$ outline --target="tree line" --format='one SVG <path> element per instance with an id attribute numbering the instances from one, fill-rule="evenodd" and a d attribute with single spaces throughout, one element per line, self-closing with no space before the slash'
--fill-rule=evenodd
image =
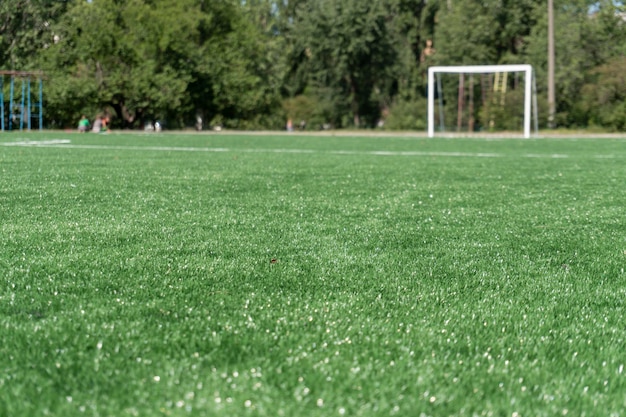
<path id="1" fill-rule="evenodd" d="M 46 127 L 73 127 L 81 115 L 111 114 L 114 128 L 141 128 L 145 123 L 160 120 L 169 128 L 190 127 L 202 118 L 205 127 L 216 126 L 239 129 L 283 129 L 288 118 L 303 129 L 348 128 L 426 129 L 426 67 L 433 65 L 531 64 L 535 71 L 541 127 L 547 125 L 547 6 L 544 0 L 69 0 L 9 0 L 0 2 L 0 70 L 41 70 L 45 73 L 44 102 Z M 567 128 L 595 127 L 613 131 L 626 131 L 626 23 L 623 5 L 610 0 L 554 0 L 556 63 L 556 126 Z M 454 110 L 458 99 L 454 93 L 446 95 L 446 106 Z M 504 126 L 511 117 L 504 106 L 499 115 Z"/>

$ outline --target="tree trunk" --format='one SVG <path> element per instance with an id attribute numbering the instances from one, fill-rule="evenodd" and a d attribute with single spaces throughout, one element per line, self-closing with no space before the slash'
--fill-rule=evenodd
<path id="1" fill-rule="evenodd" d="M 125 105 L 123 100 L 117 100 L 109 104 L 115 111 L 117 118 L 123 121 L 123 126 L 126 128 L 131 128 L 137 117 L 140 113 L 138 110 L 133 115 Z"/>
<path id="2" fill-rule="evenodd" d="M 354 126 L 357 128 L 361 127 L 360 126 L 359 105 L 357 89 L 356 84 L 351 80 L 350 79 L 351 91 L 351 99 L 352 103 L 351 103 L 353 115 Z"/>

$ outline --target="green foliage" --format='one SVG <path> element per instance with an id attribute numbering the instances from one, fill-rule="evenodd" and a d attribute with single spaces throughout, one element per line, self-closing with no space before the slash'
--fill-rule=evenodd
<path id="1" fill-rule="evenodd" d="M 191 39 L 198 34 L 193 29 L 198 23 L 196 17 L 199 13 L 184 13 L 190 5 L 183 2 L 158 2 L 154 4 L 147 4 L 140 0 L 122 3 L 111 0 L 99 0 L 91 3 L 83 2 L 77 3 L 68 11 L 59 27 L 61 40 L 46 51 L 45 64 L 51 76 L 48 98 L 49 105 L 53 107 L 73 106 L 73 116 L 84 111 L 84 107 L 92 109 L 98 107 L 104 111 L 114 111 L 119 124 L 130 126 L 151 117 L 163 117 L 168 109 L 183 112 L 189 104 L 187 90 L 190 79 L 189 70 L 180 65 L 189 52 Z M 68 97 L 74 99 L 72 103 L 65 101 Z"/>
<path id="2" fill-rule="evenodd" d="M 437 49 L 436 62 L 441 65 L 517 64 L 521 63 L 520 55 L 524 49 L 523 38 L 529 33 L 535 22 L 535 8 L 545 3 L 537 0 L 511 1 L 487 1 L 467 0 L 453 2 L 443 1 L 437 12 L 437 23 L 435 35 L 435 44 Z"/>
<path id="3" fill-rule="evenodd" d="M 74 126 L 80 114 L 113 113 L 115 126 L 135 128 L 155 119 L 166 120 L 169 128 L 191 126 L 199 115 L 204 121 L 220 120 L 222 125 L 232 127 L 276 128 L 284 123 L 283 101 L 303 94 L 316 102 L 311 120 L 339 127 L 374 127 L 394 103 L 414 103 L 424 95 L 428 65 L 452 65 L 529 63 L 535 70 L 539 97 L 545 97 L 547 82 L 547 17 L 545 0 L 376 0 L 372 1 L 300 0 L 201 1 L 197 0 L 94 0 L 90 1 L 12 0 L 0 2 L 0 69 L 26 70 L 43 69 L 47 76 L 44 90 L 45 124 L 53 127 Z M 597 78 L 593 71 L 626 53 L 626 27 L 621 16 L 626 6 L 611 0 L 555 0 L 557 119 L 560 126 L 585 126 L 589 123 L 610 123 L 610 129 L 617 129 L 617 109 L 610 120 L 591 114 L 592 110 L 578 102 L 581 89 Z M 426 40 L 434 40 L 434 54 L 424 56 Z"/>
<path id="4" fill-rule="evenodd" d="M 478 117 L 476 121 L 478 130 L 491 131 L 507 131 L 518 132 L 523 130 L 524 116 L 524 91 L 522 87 L 517 89 L 509 89 L 505 95 L 504 103 L 489 101 L 481 109 Z"/>
<path id="5" fill-rule="evenodd" d="M 55 42 L 56 33 L 53 29 L 54 24 L 66 10 L 67 1 L 37 0 L 7 0 L 0 2 L 0 69 L 23 70 L 33 69 L 35 58 L 40 51 L 47 48 Z"/>
<path id="6" fill-rule="evenodd" d="M 427 127 L 426 119 L 427 109 L 427 103 L 426 99 L 422 98 L 414 101 L 401 101 L 393 103 L 389 110 L 387 115 L 384 120 L 384 128 L 387 130 L 425 130 Z"/>
<path id="7" fill-rule="evenodd" d="M 285 118 L 292 120 L 294 129 L 299 129 L 320 130 L 334 128 L 348 122 L 343 122 L 338 115 L 343 114 L 336 107 L 339 100 L 332 98 L 332 91 L 329 89 L 317 89 L 314 94 L 307 91 L 303 94 L 283 100 L 283 107 L 285 114 Z"/>
<path id="8" fill-rule="evenodd" d="M 313 90 L 318 90 L 324 95 L 328 95 L 327 90 L 333 97 L 344 97 L 348 106 L 344 111 L 338 106 L 338 120 L 343 124 L 358 127 L 375 125 L 379 115 L 380 108 L 378 103 L 373 100 L 373 94 L 378 90 L 383 97 L 387 94 L 384 80 L 388 79 L 395 57 L 395 52 L 388 33 L 385 4 L 382 0 L 367 2 L 355 0 L 344 1 L 332 0 L 324 0 L 317 2 L 309 2 L 298 12 L 297 37 L 299 42 L 297 46 L 305 58 L 304 64 L 309 69 L 310 77 L 309 82 Z M 351 121 L 346 120 L 348 110 Z"/>
<path id="9" fill-rule="evenodd" d="M 51 106 L 60 109 L 59 113 L 73 118 L 85 108 L 113 111 L 121 126 L 134 126 L 147 120 L 168 119 L 170 127 L 183 126 L 200 113 L 207 119 L 220 115 L 227 120 L 252 120 L 272 112 L 278 105 L 279 84 L 269 63 L 276 57 L 278 47 L 267 42 L 243 16 L 243 11 L 233 2 L 202 4 L 194 0 L 172 2 L 167 0 L 118 2 L 113 0 L 76 3 L 64 16 L 59 26 L 61 41 L 46 51 L 45 64 L 52 77 L 48 101 Z M 66 101 L 68 97 L 75 99 L 71 104 Z"/>
<path id="10" fill-rule="evenodd" d="M 589 120 L 589 114 L 581 112 L 580 93 L 594 68 L 604 63 L 613 56 L 623 54 L 623 46 L 626 39 L 626 26 L 622 23 L 612 2 L 598 2 L 598 13 L 589 16 L 590 1 L 564 2 L 558 1 L 555 7 L 555 25 L 558 29 L 555 38 L 556 58 L 555 77 L 557 108 L 557 121 L 560 126 L 586 126 Z M 545 10 L 543 6 L 536 9 L 537 24 L 532 28 L 532 32 L 526 40 L 527 44 L 526 53 L 529 62 L 533 64 L 537 79 L 537 85 L 540 93 L 545 92 L 547 84 L 547 23 Z"/>
<path id="11" fill-rule="evenodd" d="M 434 40 L 434 45 L 436 49 L 436 64 L 441 65 L 475 65 L 485 63 L 497 63 L 496 34 L 497 25 L 494 16 L 488 4 L 476 1 L 454 2 L 449 6 L 441 7 L 437 15 L 438 25 Z"/>
<path id="12" fill-rule="evenodd" d="M 255 26 L 242 15 L 235 2 L 227 6 L 210 4 L 214 8 L 212 18 L 202 23 L 203 42 L 199 54 L 198 64 L 194 71 L 194 81 L 189 89 L 199 109 L 204 113 L 211 115 L 219 114 L 226 120 L 230 120 L 236 124 L 240 121 L 270 114 L 280 108 L 280 83 L 282 78 L 281 63 L 285 61 L 282 55 L 282 40 L 274 35 L 271 31 Z"/>
<path id="13" fill-rule="evenodd" d="M 283 107 L 287 118 L 292 120 L 296 125 L 301 121 L 309 121 L 309 124 L 315 124 L 316 113 L 318 110 L 318 103 L 316 99 L 312 97 L 304 95 L 297 95 L 299 96 L 283 100 Z"/>
<path id="14" fill-rule="evenodd" d="M 604 126 L 616 131 L 622 131 L 626 130 L 626 57 L 620 57 L 612 60 L 606 64 L 598 67 L 592 73 L 591 83 L 585 85 L 582 90 L 581 99 L 578 106 L 582 107 L 581 112 L 590 117 L 591 124 L 599 126 Z"/>

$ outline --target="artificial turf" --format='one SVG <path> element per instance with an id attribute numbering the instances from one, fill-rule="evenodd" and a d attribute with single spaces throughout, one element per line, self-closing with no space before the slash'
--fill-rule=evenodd
<path id="1" fill-rule="evenodd" d="M 626 139 L 562 138 L 518 139 L 386 137 L 285 134 L 80 134 L 64 132 L 19 133 L 0 135 L 0 416 L 313 416 L 600 416 L 621 416 L 626 408 L 625 344 L 626 254 Z"/>

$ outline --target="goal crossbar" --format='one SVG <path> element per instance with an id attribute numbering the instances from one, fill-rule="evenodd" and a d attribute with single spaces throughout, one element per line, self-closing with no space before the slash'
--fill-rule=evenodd
<path id="1" fill-rule="evenodd" d="M 435 119 L 434 103 L 435 93 L 435 75 L 438 73 L 475 73 L 484 74 L 506 72 L 525 72 L 525 80 L 524 85 L 525 89 L 524 100 L 524 138 L 530 138 L 531 124 L 531 101 L 533 81 L 532 66 L 527 64 L 519 64 L 517 65 L 483 65 L 461 66 L 434 66 L 428 68 L 428 137 L 434 137 Z"/>

